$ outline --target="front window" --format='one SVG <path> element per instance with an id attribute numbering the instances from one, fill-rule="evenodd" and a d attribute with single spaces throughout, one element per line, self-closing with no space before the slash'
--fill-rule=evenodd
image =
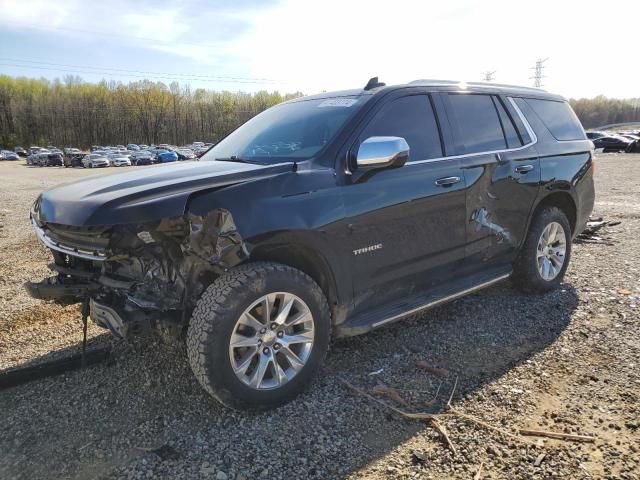
<path id="1" fill-rule="evenodd" d="M 308 100 L 282 104 L 271 108 L 254 117 L 221 141 L 204 156 L 201 160 L 231 160 L 270 164 L 286 161 L 297 161 L 311 158 L 333 139 L 337 132 L 362 104 L 362 100 L 350 97 L 340 97 L 340 98 Z"/>

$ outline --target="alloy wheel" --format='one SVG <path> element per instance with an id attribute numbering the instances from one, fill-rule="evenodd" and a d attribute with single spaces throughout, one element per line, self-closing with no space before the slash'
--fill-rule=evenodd
<path id="1" fill-rule="evenodd" d="M 565 261 L 567 246 L 567 239 L 564 229 L 560 223 L 556 222 L 551 222 L 544 229 L 539 239 L 537 247 L 537 264 L 538 270 L 542 278 L 547 281 L 553 280 L 561 271 Z"/>
<path id="2" fill-rule="evenodd" d="M 246 385 L 257 390 L 269 390 L 278 388 L 294 378 L 304 367 L 311 353 L 314 339 L 314 320 L 309 308 L 303 300 L 293 294 L 285 292 L 275 292 L 263 296 L 246 309 L 237 321 L 230 338 L 229 351 L 231 365 L 236 376 Z"/>

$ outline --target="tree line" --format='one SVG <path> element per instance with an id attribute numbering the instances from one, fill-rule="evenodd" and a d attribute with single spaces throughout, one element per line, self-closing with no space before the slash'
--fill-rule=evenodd
<path id="1" fill-rule="evenodd" d="M 640 98 L 618 99 L 608 98 L 604 96 L 599 96 L 592 98 L 570 99 L 570 103 L 585 129 L 594 128 L 610 124 L 632 122 L 640 122 Z"/>
<path id="2" fill-rule="evenodd" d="M 0 75 L 0 146 L 6 147 L 40 145 L 71 146 L 85 148 L 91 145 L 110 145 L 132 143 L 151 144 L 166 143 L 180 145 L 196 141 L 215 142 L 258 113 L 278 103 L 302 95 L 262 91 L 250 93 L 194 89 L 176 82 L 167 85 L 146 80 L 129 83 L 103 81 L 97 84 L 84 82 L 78 77 L 69 76 L 61 80 L 18 78 Z"/>
<path id="3" fill-rule="evenodd" d="M 251 93 L 191 89 L 189 85 L 171 84 L 146 80 L 126 84 L 112 81 L 88 83 L 75 76 L 68 76 L 61 80 L 33 79 L 0 75 L 0 146 L 11 148 L 15 146 L 46 145 L 86 147 L 90 146 L 129 143 L 167 143 L 180 145 L 195 141 L 216 142 L 251 117 L 278 103 L 301 95 L 301 93 L 284 94 L 262 91 Z M 591 99 L 570 99 L 571 104 L 585 128 L 594 128 L 605 124 L 640 121 L 640 99 L 615 99 L 599 96 Z"/>

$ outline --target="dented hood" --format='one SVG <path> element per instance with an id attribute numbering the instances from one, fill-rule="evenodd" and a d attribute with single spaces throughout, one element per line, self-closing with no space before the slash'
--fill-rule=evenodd
<path id="1" fill-rule="evenodd" d="M 151 222 L 164 217 L 183 215 L 189 196 L 195 192 L 218 188 L 288 171 L 292 168 L 291 162 L 267 166 L 243 163 L 215 161 L 177 163 L 146 168 L 132 168 L 125 173 L 111 174 L 106 173 L 55 187 L 42 193 L 34 205 L 35 219 L 40 223 L 52 223 L 77 226 L 126 224 Z"/>

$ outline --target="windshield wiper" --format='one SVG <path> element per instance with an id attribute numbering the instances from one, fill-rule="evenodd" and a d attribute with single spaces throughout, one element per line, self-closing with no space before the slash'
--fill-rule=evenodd
<path id="1" fill-rule="evenodd" d="M 256 160 L 251 160 L 234 155 L 229 156 L 231 157 L 225 157 L 215 158 L 216 161 L 222 161 L 233 162 L 242 163 L 259 164 L 264 165 L 264 163 L 255 161 Z"/>

